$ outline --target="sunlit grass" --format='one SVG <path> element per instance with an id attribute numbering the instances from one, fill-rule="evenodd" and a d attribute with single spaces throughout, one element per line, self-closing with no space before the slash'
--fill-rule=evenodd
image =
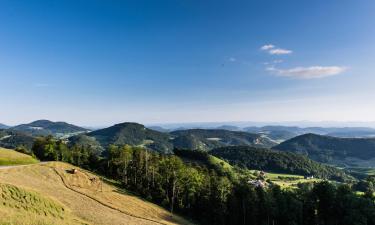
<path id="1" fill-rule="evenodd" d="M 2 148 L 0 148 L 0 166 L 13 165 L 20 165 L 37 163 L 39 161 L 31 156 L 21 153 L 17 152 L 13 150 Z"/>
<path id="2" fill-rule="evenodd" d="M 61 204 L 53 200 L 43 196 L 38 193 L 32 191 L 28 191 L 19 187 L 7 184 L 0 184 L 0 225 L 16 224 L 23 225 L 36 225 L 59 224 L 63 225 L 68 224 L 84 224 L 73 218 Z"/>

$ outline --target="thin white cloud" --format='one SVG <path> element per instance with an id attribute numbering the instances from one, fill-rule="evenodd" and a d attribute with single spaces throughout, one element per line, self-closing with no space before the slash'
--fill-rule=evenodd
<path id="1" fill-rule="evenodd" d="M 275 48 L 275 46 L 271 44 L 266 44 L 268 45 L 263 45 L 260 49 L 264 51 L 265 51 Z"/>
<path id="2" fill-rule="evenodd" d="M 347 70 L 347 67 L 335 66 L 313 66 L 309 67 L 297 67 L 289 69 L 279 69 L 274 67 L 270 67 L 266 68 L 266 70 L 275 74 L 279 76 L 294 78 L 299 79 L 311 79 L 322 78 L 341 74 Z"/>
<path id="3" fill-rule="evenodd" d="M 269 50 L 269 54 L 274 55 L 283 55 L 290 54 L 294 51 L 291 50 L 279 48 L 275 48 L 277 49 L 273 49 Z"/>
<path id="4" fill-rule="evenodd" d="M 232 57 L 230 57 L 229 60 L 231 62 L 236 62 L 238 60 L 236 58 Z"/>
<path id="5" fill-rule="evenodd" d="M 274 64 L 278 64 L 283 62 L 283 60 L 274 60 L 273 62 Z"/>
<path id="6" fill-rule="evenodd" d="M 267 45 L 263 45 L 260 49 L 260 50 L 265 51 L 272 55 L 281 55 L 290 54 L 294 51 L 288 49 L 278 48 L 276 48 L 276 46 L 272 44 L 265 44 Z"/>

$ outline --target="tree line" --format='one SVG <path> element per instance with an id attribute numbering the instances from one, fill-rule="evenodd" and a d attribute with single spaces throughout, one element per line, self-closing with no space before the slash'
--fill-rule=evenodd
<path id="1" fill-rule="evenodd" d="M 301 184 L 297 190 L 283 190 L 278 186 L 271 185 L 267 188 L 255 187 L 249 183 L 249 178 L 246 173 L 230 176 L 218 173 L 213 169 L 202 165 L 186 163 L 179 156 L 156 153 L 140 147 L 110 145 L 103 155 L 90 146 L 76 145 L 70 146 L 62 141 L 49 137 L 41 137 L 36 140 L 32 148 L 32 153 L 41 160 L 54 160 L 67 162 L 96 172 L 116 180 L 125 188 L 148 200 L 156 203 L 166 208 L 172 212 L 180 214 L 190 218 L 197 223 L 221 225 L 229 224 L 238 225 L 252 224 L 267 225 L 291 225 L 295 224 L 310 225 L 327 225 L 331 224 L 354 225 L 368 225 L 375 224 L 375 203 L 372 194 L 358 195 L 348 185 L 335 185 L 326 181 L 314 184 Z"/>

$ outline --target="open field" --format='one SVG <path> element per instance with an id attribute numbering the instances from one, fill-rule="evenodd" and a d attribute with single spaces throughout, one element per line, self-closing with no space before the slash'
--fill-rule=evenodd
<path id="1" fill-rule="evenodd" d="M 305 179 L 304 176 L 298 175 L 288 174 L 272 173 L 266 172 L 265 175 L 265 179 L 268 180 L 269 180 L 278 185 L 282 188 L 295 188 L 298 183 L 302 183 L 315 182 L 321 181 L 321 179 L 315 179 L 317 178 L 309 179 Z M 258 172 L 260 171 L 254 170 L 250 170 L 253 172 Z"/>
<path id="2" fill-rule="evenodd" d="M 352 171 L 352 172 L 364 174 L 369 175 L 375 175 L 375 168 L 371 168 L 355 167 L 350 167 L 352 168 L 348 168 L 348 170 Z"/>
<path id="3" fill-rule="evenodd" d="M 75 167 L 69 164 L 57 162 L 52 162 L 45 164 L 40 164 L 11 168 L 0 170 L 0 182 L 2 186 L 23 193 L 23 194 L 14 194 L 21 197 L 14 199 L 14 205 L 19 205 L 14 207 L 9 207 L 4 205 L 0 205 L 0 224 L 12 224 L 6 218 L 18 219 L 27 218 L 36 218 L 29 222 L 19 223 L 24 225 L 39 224 L 90 224 L 107 225 L 114 224 L 119 225 L 124 224 L 190 224 L 189 222 L 177 216 L 171 214 L 162 208 L 154 204 L 145 201 L 135 196 L 130 195 L 120 189 L 101 181 L 101 178 L 93 174 Z M 43 206 L 35 206 L 28 202 L 24 202 L 24 193 L 31 193 L 25 196 L 37 196 L 44 201 L 35 201 L 38 202 L 49 202 L 41 204 Z M 43 213 L 38 214 L 39 207 L 43 212 L 52 208 L 53 212 L 43 216 Z M 21 207 L 31 210 L 23 213 L 17 209 Z M 68 173 L 72 168 L 76 168 L 78 172 L 72 173 Z M 47 219 L 40 222 L 40 217 Z M 35 197 L 27 197 L 26 198 L 32 199 Z M 38 209 L 33 211 L 33 207 Z"/>
<path id="4" fill-rule="evenodd" d="M 13 150 L 2 148 L 0 146 L 0 166 L 11 165 L 20 165 L 37 163 L 39 161 L 28 155 L 21 153 L 17 152 Z"/>

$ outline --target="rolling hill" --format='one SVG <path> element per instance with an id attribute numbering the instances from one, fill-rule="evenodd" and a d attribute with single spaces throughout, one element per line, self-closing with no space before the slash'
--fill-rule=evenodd
<path id="1" fill-rule="evenodd" d="M 23 124 L 9 128 L 9 129 L 19 131 L 36 136 L 42 136 L 51 135 L 59 137 L 69 136 L 74 134 L 86 132 L 88 131 L 87 129 L 80 127 L 64 122 L 54 122 L 47 120 L 38 120 L 27 124 Z"/>
<path id="2" fill-rule="evenodd" d="M 208 151 L 219 147 L 239 145 L 245 145 L 257 147 L 262 147 L 266 148 L 274 146 L 276 143 L 267 138 L 260 136 L 262 135 L 244 132 L 224 130 L 212 129 L 192 129 L 188 130 L 184 130 L 176 131 L 170 133 L 173 137 L 172 142 L 175 148 L 181 149 L 200 150 Z"/>
<path id="3" fill-rule="evenodd" d="M 88 137 L 92 137 L 104 148 L 111 144 L 120 145 L 124 145 L 126 144 L 136 146 L 142 146 L 158 151 L 158 152 L 169 153 L 173 150 L 173 146 L 169 141 L 170 137 L 169 134 L 160 132 L 153 130 L 147 128 L 143 125 L 135 123 L 120 123 L 122 124 L 117 124 L 111 127 L 106 128 L 94 131 L 87 134 Z"/>
<path id="4" fill-rule="evenodd" d="M 57 224 L 61 225 L 80 224 L 104 225 L 147 224 L 190 224 L 189 222 L 175 215 L 171 214 L 162 208 L 132 195 L 127 193 L 123 190 L 111 185 L 109 181 L 103 181 L 96 175 L 65 163 L 51 162 L 48 163 L 24 166 L 20 166 L 12 168 L 0 168 L 0 224 L 21 224 L 25 225 L 46 224 Z M 74 173 L 68 173 L 73 168 L 78 170 Z"/>
<path id="5" fill-rule="evenodd" d="M 261 147 L 271 147 L 278 144 L 258 134 L 253 134 L 245 132 L 240 132 L 224 130 L 208 129 L 195 129 L 174 131 L 169 133 L 161 132 L 147 128 L 143 125 L 136 123 L 128 123 L 115 124 L 114 126 L 79 135 L 73 136 L 69 139 L 70 144 L 86 145 L 103 150 L 111 144 L 122 145 L 142 146 L 162 153 L 172 153 L 174 148 L 183 149 L 208 151 L 214 148 L 225 146 L 238 145 L 245 145 Z"/>
<path id="6" fill-rule="evenodd" d="M 30 150 L 32 146 L 35 139 L 34 137 L 26 133 L 18 131 L 6 129 L 7 130 L 0 130 L 0 147 L 8 148 L 12 148 L 13 149 L 22 146 L 29 150 Z"/>
<path id="7" fill-rule="evenodd" d="M 237 165 L 243 168 L 249 169 L 262 170 L 269 172 L 282 173 L 301 175 L 313 175 L 319 178 L 330 179 L 342 181 L 352 178 L 344 173 L 342 170 L 313 161 L 302 155 L 289 152 L 285 152 L 266 149 L 262 149 L 246 146 L 233 146 L 231 147 L 225 147 L 212 150 L 210 154 L 225 160 L 233 165 Z"/>
<path id="8" fill-rule="evenodd" d="M 286 141 L 274 147 L 274 149 L 285 151 L 289 151 L 303 154 L 314 160 L 321 162 L 353 166 L 375 166 L 375 138 L 341 138 L 312 134 L 305 134 Z"/>

